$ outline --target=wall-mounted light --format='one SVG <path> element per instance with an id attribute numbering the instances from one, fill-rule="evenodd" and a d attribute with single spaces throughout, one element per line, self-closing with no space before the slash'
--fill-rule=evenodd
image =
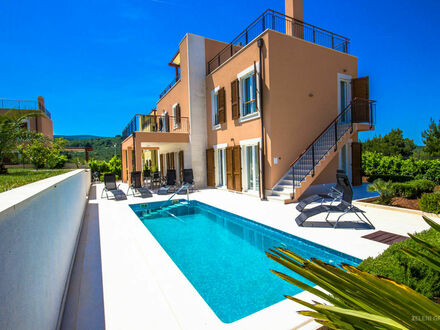
<path id="1" fill-rule="evenodd" d="M 313 97 L 315 95 L 313 93 L 309 93 L 308 95 L 309 97 Z"/>

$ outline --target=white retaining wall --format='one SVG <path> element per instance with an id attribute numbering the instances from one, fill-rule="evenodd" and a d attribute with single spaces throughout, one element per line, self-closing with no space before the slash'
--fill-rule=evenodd
<path id="1" fill-rule="evenodd" d="M 90 172 L 86 170 L 77 170 L 50 178 L 8 191 L 0 194 L 0 329 L 55 329 L 58 324 L 66 286 L 87 199 L 90 183 Z"/>

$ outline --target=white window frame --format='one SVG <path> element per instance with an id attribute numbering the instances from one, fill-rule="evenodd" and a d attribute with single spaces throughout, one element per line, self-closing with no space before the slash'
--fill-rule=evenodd
<path id="1" fill-rule="evenodd" d="M 254 74 L 254 64 L 241 72 L 237 76 L 239 83 L 239 95 L 240 99 L 239 106 L 240 116 L 239 121 L 240 123 L 255 119 L 261 117 L 260 108 L 260 99 L 259 95 L 261 91 L 260 90 L 260 79 L 258 78 L 260 73 L 259 70 L 259 61 L 255 65 L 257 72 L 255 75 L 256 93 L 255 97 L 256 111 L 243 117 L 244 101 L 244 88 L 243 86 L 245 79 Z"/>
<path id="2" fill-rule="evenodd" d="M 176 115 L 176 111 L 178 104 L 179 103 L 175 103 L 172 107 L 173 119 L 173 128 L 176 129 L 179 127 L 179 123 L 177 121 Z"/>
<path id="3" fill-rule="evenodd" d="M 217 130 L 221 128 L 221 124 L 220 123 L 216 124 L 215 121 L 215 116 L 217 113 L 217 119 L 218 117 L 218 104 L 217 99 L 218 93 L 220 89 L 220 86 L 217 86 L 216 88 L 211 91 L 211 104 L 212 124 L 212 128 L 213 130 Z"/>
<path id="4" fill-rule="evenodd" d="M 352 76 L 344 74 L 338 73 L 337 76 L 337 87 L 338 97 L 337 95 L 338 101 L 338 115 L 341 111 L 341 97 L 340 99 L 341 93 L 340 82 L 343 81 L 349 82 L 347 83 L 351 86 Z M 348 99 L 351 100 L 351 88 L 348 88 Z"/>
<path id="5" fill-rule="evenodd" d="M 242 172 L 242 183 L 243 191 L 250 192 L 248 193 L 258 194 L 259 192 L 259 185 L 257 186 L 255 190 L 250 190 L 248 186 L 247 159 L 246 147 L 249 147 L 256 146 L 256 150 L 257 150 L 256 154 L 257 160 L 260 156 L 260 151 L 258 147 L 259 143 L 261 147 L 261 138 L 254 138 L 256 139 L 252 139 L 244 140 L 240 141 L 241 150 Z M 260 185 L 260 180 L 261 178 L 259 177 L 260 173 L 259 174 L 256 168 L 255 170 L 254 177 L 258 176 L 258 181 Z"/>
<path id="6" fill-rule="evenodd" d="M 215 176 L 215 183 L 216 187 L 221 188 L 225 188 L 226 186 L 227 175 L 226 172 L 226 153 L 227 143 L 223 144 L 215 145 L 213 146 L 214 152 L 214 156 Z M 218 166 L 217 167 L 218 161 L 218 152 L 219 152 L 222 151 L 223 153 L 223 159 L 222 163 L 223 169 L 222 177 L 223 181 L 223 185 L 219 185 L 220 172 Z"/>

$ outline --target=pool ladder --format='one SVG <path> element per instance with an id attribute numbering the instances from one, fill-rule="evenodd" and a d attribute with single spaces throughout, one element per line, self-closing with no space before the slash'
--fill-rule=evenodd
<path id="1" fill-rule="evenodd" d="M 183 189 L 187 188 L 186 189 L 187 201 L 189 201 L 189 185 L 187 184 L 185 184 L 180 187 L 179 188 L 178 190 L 174 192 L 168 200 L 169 201 L 178 193 Z"/>

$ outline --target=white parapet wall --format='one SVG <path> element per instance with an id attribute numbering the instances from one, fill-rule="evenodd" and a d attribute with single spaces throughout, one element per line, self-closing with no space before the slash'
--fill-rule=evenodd
<path id="1" fill-rule="evenodd" d="M 0 194 L 0 329 L 55 329 L 58 324 L 75 249 L 90 186 L 90 170 L 80 169 L 26 185 Z"/>

